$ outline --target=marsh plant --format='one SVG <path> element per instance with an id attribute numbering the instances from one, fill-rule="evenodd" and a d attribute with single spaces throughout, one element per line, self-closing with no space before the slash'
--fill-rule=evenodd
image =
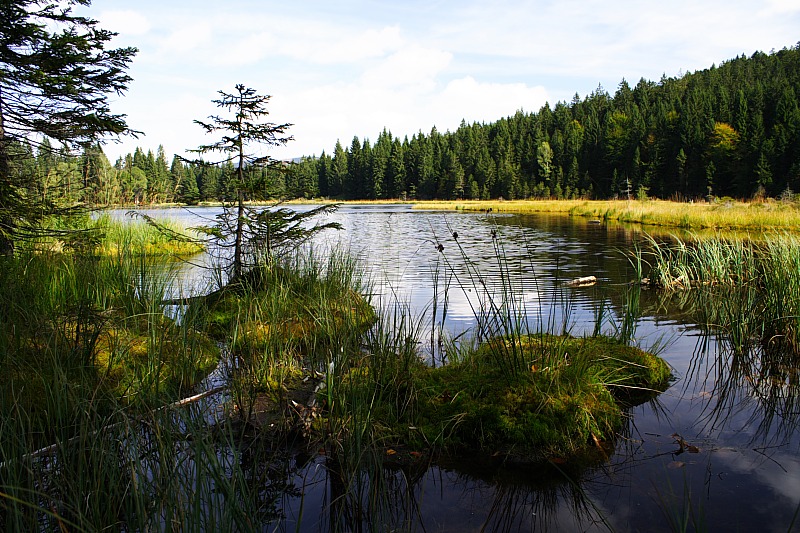
<path id="1" fill-rule="evenodd" d="M 51 253 L 55 252 L 85 256 L 115 257 L 119 254 L 179 259 L 190 257 L 206 250 L 204 244 L 198 240 L 198 233 L 174 220 L 167 218 L 138 217 L 134 211 L 124 218 L 114 217 L 104 211 L 94 216 L 84 210 L 80 214 L 49 220 L 49 226 L 53 228 L 34 239 L 23 242 L 18 250 L 28 252 L 35 251 Z"/>
<path id="2" fill-rule="evenodd" d="M 161 522 L 158 514 L 165 487 L 150 490 L 153 472 L 142 446 L 153 446 L 162 452 L 174 448 L 186 432 L 174 423 L 167 427 L 158 409 L 184 395 L 217 363 L 218 347 L 195 329 L 196 323 L 188 318 L 180 324 L 164 315 L 164 291 L 173 281 L 169 269 L 142 256 L 117 255 L 112 258 L 83 257 L 79 255 L 39 253 L 2 259 L 0 293 L 3 327 L 0 331 L 0 359 L 8 371 L 0 389 L 0 480 L 0 518 L 6 531 L 67 530 L 89 530 L 104 525 L 117 528 L 125 524 L 137 524 L 144 529 Z M 146 428 L 164 430 L 142 440 Z"/>
<path id="3" fill-rule="evenodd" d="M 100 237 L 95 248 L 89 252 L 97 255 L 111 257 L 119 255 L 122 249 L 125 253 L 151 257 L 186 258 L 200 253 L 206 250 L 206 246 L 198 240 L 199 233 L 170 218 L 157 219 L 154 224 L 148 222 L 153 219 L 136 219 L 133 213 L 129 214 L 129 220 L 114 219 L 104 212 L 87 224 L 87 228 Z"/>
<path id="4" fill-rule="evenodd" d="M 276 502 L 292 488 L 286 482 L 294 466 L 285 455 L 276 452 L 258 440 L 243 441 L 234 432 L 203 422 L 208 415 L 195 405 L 150 411 L 133 417 L 121 408 L 101 415 L 89 410 L 91 403 L 85 400 L 74 418 L 74 434 L 69 440 L 58 440 L 44 451 L 34 454 L 20 454 L 28 444 L 22 431 L 15 446 L 3 446 L 3 484 L 0 490 L 0 520 L 5 531 L 94 531 L 98 529 L 208 531 L 258 530 L 280 516 Z M 25 431 L 25 423 L 8 422 L 3 430 Z M 66 395 L 53 400 L 71 400 Z"/>
<path id="5" fill-rule="evenodd" d="M 704 330 L 685 382 L 687 388 L 703 383 L 711 398 L 702 418 L 709 427 L 723 423 L 733 413 L 752 408 L 758 415 L 759 425 L 753 431 L 753 440 L 775 438 L 774 431 L 788 437 L 797 431 L 796 413 L 800 402 L 800 381 L 797 370 L 800 341 L 798 337 L 798 317 L 800 313 L 800 242 L 795 235 L 775 234 L 759 240 L 748 240 L 715 238 L 687 242 L 679 240 L 659 241 L 652 239 L 639 255 L 650 267 L 650 284 L 662 290 L 661 299 L 678 308 Z"/>
<path id="6" fill-rule="evenodd" d="M 648 284 L 669 292 L 690 289 L 697 291 L 696 298 L 711 304 L 702 306 L 706 324 L 723 333 L 735 350 L 745 351 L 755 343 L 760 343 L 770 350 L 787 350 L 793 353 L 800 353 L 800 332 L 798 318 L 800 314 L 800 238 L 792 234 L 776 234 L 759 240 L 750 240 L 717 238 L 688 241 L 677 239 L 662 241 L 649 238 L 647 247 L 635 253 L 651 268 L 646 280 Z"/>

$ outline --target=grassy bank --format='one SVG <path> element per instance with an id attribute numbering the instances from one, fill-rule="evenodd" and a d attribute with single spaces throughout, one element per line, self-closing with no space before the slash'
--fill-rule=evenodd
<path id="1" fill-rule="evenodd" d="M 68 219 L 53 221 L 49 230 L 44 235 L 30 241 L 25 241 L 19 248 L 24 251 L 74 254 L 84 256 L 96 256 L 113 257 L 124 256 L 185 258 L 202 252 L 205 248 L 195 231 L 169 218 L 153 219 L 154 225 L 142 219 L 132 219 L 120 220 L 102 212 L 97 218 L 91 218 L 87 215 L 77 216 Z"/>
<path id="2" fill-rule="evenodd" d="M 612 221 L 691 230 L 707 229 L 756 230 L 767 230 L 777 228 L 792 231 L 800 227 L 800 203 L 769 199 L 746 202 L 728 199 L 693 203 L 658 200 L 450 200 L 334 200 L 319 198 L 287 200 L 285 205 L 315 205 L 335 203 L 345 205 L 376 205 L 409 204 L 418 209 L 455 210 L 482 212 L 528 214 L 549 213 L 583 217 L 591 220 Z M 270 201 L 247 205 L 274 205 Z M 219 203 L 207 202 L 202 206 L 219 206 Z"/>
<path id="3" fill-rule="evenodd" d="M 796 354 L 800 353 L 800 239 L 796 234 L 774 234 L 758 241 L 716 237 L 687 242 L 677 239 L 662 241 L 651 239 L 647 246 L 635 252 L 634 263 L 641 265 L 640 271 L 644 283 L 670 292 L 691 290 L 696 293 L 694 307 L 702 312 L 701 321 L 723 331 L 737 353 L 752 349 L 754 343 L 760 343 L 767 349 Z"/>
<path id="4" fill-rule="evenodd" d="M 88 229 L 99 235 L 97 245 L 93 251 L 96 255 L 107 256 L 116 256 L 123 250 L 127 253 L 140 256 L 183 257 L 188 257 L 204 251 L 205 247 L 198 239 L 199 235 L 194 231 L 169 218 L 154 221 L 161 227 L 157 228 L 143 220 L 130 220 L 126 221 L 114 220 L 105 214 L 92 222 Z"/>
<path id="5" fill-rule="evenodd" d="M 417 202 L 415 208 L 475 211 L 528 214 L 535 213 L 558 213 L 604 221 L 615 221 L 648 225 L 689 229 L 749 229 L 760 230 L 774 228 L 793 230 L 800 228 L 800 207 L 794 203 L 769 200 L 762 202 L 744 202 L 730 201 L 710 203 L 685 203 L 656 200 L 606 201 L 566 200 L 517 200 L 513 201 L 440 201 Z"/>

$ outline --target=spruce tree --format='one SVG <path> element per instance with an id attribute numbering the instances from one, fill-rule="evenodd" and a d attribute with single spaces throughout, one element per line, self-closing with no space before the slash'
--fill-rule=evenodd
<path id="1" fill-rule="evenodd" d="M 16 147 L 24 143 L 48 139 L 68 148 L 81 145 L 90 145 L 108 134 L 119 136 L 131 132 L 122 115 L 115 115 L 110 110 L 108 98 L 125 92 L 131 79 L 125 72 L 136 52 L 134 48 L 106 49 L 107 45 L 115 34 L 98 27 L 96 20 L 73 14 L 72 6 L 90 6 L 90 0 L 65 0 L 61 2 L 46 0 L 4 0 L 0 5 L 0 253 L 8 255 L 14 252 L 14 241 L 41 233 L 40 222 L 47 216 L 57 211 L 57 207 L 25 194 L 26 183 L 20 183 L 12 168 L 23 155 Z"/>
<path id="2" fill-rule="evenodd" d="M 214 226 L 202 228 L 219 248 L 233 248 L 229 274 L 233 280 L 239 279 L 247 268 L 266 258 L 270 260 L 305 241 L 318 232 L 327 228 L 338 228 L 339 224 L 329 223 L 308 227 L 305 222 L 318 214 L 334 210 L 337 206 L 324 206 L 302 213 L 297 213 L 285 208 L 258 209 L 244 206 L 245 194 L 253 194 L 252 170 L 257 168 L 280 167 L 281 163 L 255 149 L 259 146 L 281 146 L 293 138 L 285 134 L 291 123 L 278 124 L 267 121 L 268 112 L 266 108 L 271 96 L 258 94 L 253 89 L 237 83 L 233 93 L 218 91 L 221 97 L 213 102 L 227 112 L 226 116 L 211 115 L 208 122 L 194 121 L 209 134 L 221 135 L 221 139 L 189 151 L 200 155 L 217 153 L 221 157 L 213 161 L 196 160 L 196 164 L 226 168 L 227 189 L 235 194 L 233 203 L 224 205 L 224 211 Z"/>

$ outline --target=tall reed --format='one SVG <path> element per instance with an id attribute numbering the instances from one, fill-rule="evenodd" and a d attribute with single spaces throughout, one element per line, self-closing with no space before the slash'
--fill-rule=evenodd
<path id="1" fill-rule="evenodd" d="M 0 359 L 8 372 L 0 387 L 0 520 L 7 531 L 122 529 L 148 529 L 162 521 L 154 514 L 153 494 L 162 499 L 166 489 L 151 493 L 139 491 L 149 483 L 153 468 L 146 462 L 141 439 L 144 428 L 165 423 L 154 410 L 189 390 L 215 363 L 217 349 L 196 332 L 192 319 L 179 324 L 164 316 L 164 290 L 171 280 L 169 270 L 145 258 L 125 255 L 102 259 L 70 254 L 37 253 L 0 259 L 0 319 Z M 164 434 L 170 439 L 161 446 L 163 451 L 181 445 L 185 429 L 175 427 Z"/>
<path id="2" fill-rule="evenodd" d="M 139 255 L 170 257 L 188 257 L 202 252 L 205 248 L 198 239 L 198 233 L 176 221 L 171 219 L 121 220 L 115 220 L 107 214 L 102 214 L 86 226 L 88 230 L 95 232 L 100 238 L 92 252 L 102 256 L 115 256 L 122 250 L 128 253 Z M 152 220 L 152 224 L 147 222 Z"/>
<path id="3" fill-rule="evenodd" d="M 800 353 L 798 318 L 800 311 L 800 240 L 793 234 L 777 234 L 758 241 L 717 238 L 687 242 L 676 238 L 672 241 L 660 241 L 650 238 L 646 249 L 635 252 L 640 261 L 646 262 L 651 266 L 648 282 L 657 287 L 671 291 L 689 288 L 699 289 L 716 303 L 712 306 L 705 306 L 709 323 L 726 332 L 736 349 L 745 349 L 753 340 Z"/>

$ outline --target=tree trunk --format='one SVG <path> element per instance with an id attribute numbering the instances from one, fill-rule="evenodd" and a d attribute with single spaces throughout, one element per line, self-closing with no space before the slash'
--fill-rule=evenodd
<path id="1" fill-rule="evenodd" d="M 243 190 L 239 189 L 237 190 L 238 196 L 237 217 L 235 237 L 233 273 L 234 280 L 240 278 L 242 273 L 243 255 L 242 245 L 243 237 L 245 216 L 244 215 Z"/>
<path id="2" fill-rule="evenodd" d="M 237 185 L 238 204 L 237 211 L 237 219 L 235 239 L 234 260 L 234 278 L 241 278 L 243 264 L 242 257 L 243 253 L 242 246 L 245 219 L 243 191 L 244 183 L 243 177 L 244 153 L 242 134 L 241 114 L 236 116 L 238 121 L 237 128 L 238 132 L 237 143 L 238 152 Z"/>
<path id="3" fill-rule="evenodd" d="M 12 256 L 14 252 L 14 243 L 12 237 L 15 229 L 13 210 L 13 204 L 14 192 L 12 187 L 9 162 L 8 157 L 8 140 L 5 134 L 4 125 L 4 120 L 2 108 L 2 92 L 0 92 L 0 255 L 8 256 Z"/>

